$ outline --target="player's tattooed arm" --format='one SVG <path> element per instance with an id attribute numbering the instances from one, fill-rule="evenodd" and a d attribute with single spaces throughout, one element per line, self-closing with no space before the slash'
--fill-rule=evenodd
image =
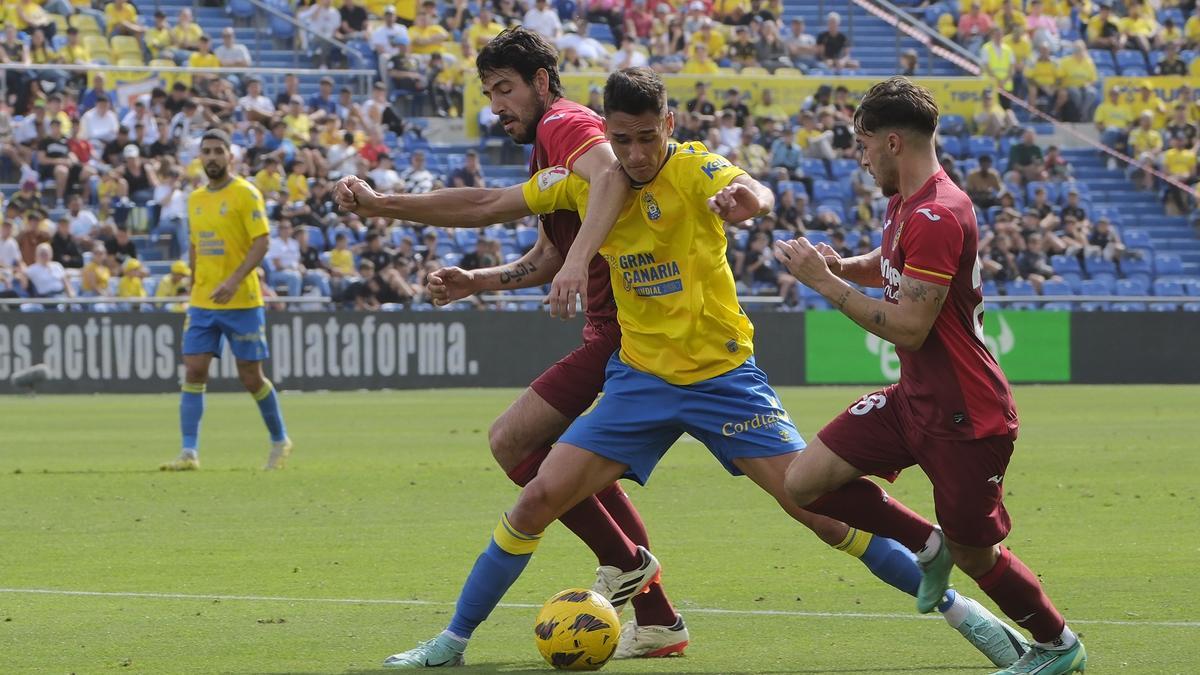
<path id="1" fill-rule="evenodd" d="M 507 264 L 472 271 L 476 291 L 507 290 L 540 286 L 550 281 L 562 266 L 563 258 L 543 229 L 539 227 L 539 236 L 533 247 L 519 259 Z"/>
<path id="2" fill-rule="evenodd" d="M 532 262 L 524 262 L 518 261 L 511 264 L 499 268 L 498 280 L 501 286 L 506 286 L 510 284 L 519 286 L 521 281 L 526 277 L 536 272 L 538 268 L 536 264 Z"/>

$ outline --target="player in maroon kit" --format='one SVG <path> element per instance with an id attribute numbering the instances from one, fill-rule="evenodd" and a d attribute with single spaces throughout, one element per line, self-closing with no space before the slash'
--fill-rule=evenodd
<path id="1" fill-rule="evenodd" d="M 1036 642 L 1021 659 L 998 674 L 1034 673 L 1052 675 L 1084 670 L 1087 653 L 1044 592 L 1036 576 L 1009 549 L 1000 546 L 1012 524 L 1003 504 L 1003 480 L 1017 434 L 1017 415 L 1006 377 L 984 343 L 980 270 L 977 254 L 978 229 L 971 200 L 940 169 L 933 140 L 938 120 L 937 104 L 929 91 L 899 76 L 875 85 L 862 100 L 854 119 L 864 165 L 889 199 L 881 247 L 866 255 L 842 259 L 828 246 L 815 247 L 805 239 L 777 243 L 775 255 L 803 283 L 817 291 L 863 328 L 896 345 L 902 369 L 899 383 L 863 397 L 826 426 L 788 469 L 787 486 L 799 506 L 899 541 L 916 553 L 923 571 L 917 602 L 919 611 L 930 612 L 945 593 L 954 564 L 971 576 L 1008 616 L 1031 632 Z M 889 498 L 878 485 L 863 476 L 872 474 L 894 479 L 898 471 L 918 464 L 933 483 L 935 510 L 941 530 Z M 871 299 L 845 282 L 884 288 L 883 300 Z"/>

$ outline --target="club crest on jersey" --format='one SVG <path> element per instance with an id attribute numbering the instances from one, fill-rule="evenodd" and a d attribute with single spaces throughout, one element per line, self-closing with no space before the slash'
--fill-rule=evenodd
<path id="1" fill-rule="evenodd" d="M 644 192 L 643 197 L 643 201 L 645 205 L 648 218 L 651 220 L 658 220 L 661 216 L 661 210 L 653 195 L 649 192 Z"/>
<path id="2" fill-rule="evenodd" d="M 569 169 L 559 166 L 547 169 L 538 175 L 537 183 L 540 191 L 545 191 L 554 185 L 567 178 L 570 174 Z"/>
<path id="3" fill-rule="evenodd" d="M 221 206 L 219 210 L 219 215 L 223 217 L 228 214 L 228 207 L 226 202 L 222 202 Z"/>

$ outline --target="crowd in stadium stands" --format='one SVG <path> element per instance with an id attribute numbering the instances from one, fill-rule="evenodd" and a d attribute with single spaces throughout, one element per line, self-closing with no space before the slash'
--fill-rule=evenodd
<path id="1" fill-rule="evenodd" d="M 400 3 L 317 0 L 299 7 L 297 17 L 314 32 L 347 43 L 346 49 L 308 35 L 300 45 L 317 66 L 350 64 L 350 52 L 370 53 L 379 63 L 379 78 L 366 101 L 325 77 L 317 93 L 304 98 L 294 75 L 271 92 L 256 78 L 198 72 L 165 79 L 171 84 L 122 107 L 101 73 L 7 69 L 7 99 L 0 103 L 0 164 L 21 186 L 6 202 L 0 238 L 0 295 L 101 295 L 120 308 L 148 294 L 171 298 L 186 293 L 187 193 L 206 182 L 196 143 L 205 129 L 224 126 L 234 138 L 237 169 L 263 191 L 274 228 L 261 276 L 269 293 L 329 295 L 342 307 L 424 306 L 426 275 L 445 264 L 476 268 L 511 260 L 534 243 L 536 221 L 500 224 L 482 232 L 451 232 L 334 212 L 330 188 L 341 175 L 363 175 L 381 191 L 412 192 L 488 184 L 475 150 L 450 165 L 432 165 L 405 116 L 417 99 L 433 114 L 459 115 L 475 52 L 503 28 L 522 24 L 557 43 L 565 72 L 648 65 L 667 73 L 851 72 L 856 66 L 836 12 L 815 35 L 800 18 L 785 19 L 779 0 L 693 0 L 679 6 L 645 0 L 530 1 Z M 675 101 L 678 140 L 703 142 L 778 190 L 776 210 L 757 221 L 728 225 L 730 263 L 743 293 L 782 295 L 789 306 L 821 304 L 778 266 L 769 251 L 772 239 L 803 234 L 852 256 L 879 246 L 886 200 L 868 172 L 858 166 L 852 120 L 855 104 L 845 86 L 822 85 L 798 110 L 780 105 L 768 88 L 755 97 L 735 88 L 715 92 L 702 82 Z M 1092 213 L 1057 148 L 1039 146 L 1005 99 L 989 89 L 977 116 L 943 132 L 945 143 L 971 131 L 994 139 L 997 153 L 955 162 L 953 151 L 942 156 L 946 172 L 967 190 L 981 212 L 981 275 L 997 284 L 1058 282 L 1050 257 L 1102 258 L 1116 265 L 1130 257 L 1111 221 Z M 1193 16 L 1180 31 L 1135 6 L 1119 19 L 1110 7 L 1057 1 L 1048 9 L 1031 0 L 1025 14 L 1009 0 L 930 5 L 940 30 L 976 51 L 1003 88 L 1064 119 L 1086 119 L 1095 105 L 1097 71 L 1089 45 L 1118 55 L 1137 48 L 1146 69 L 1180 68 L 1179 54 L 1200 40 L 1200 18 Z M 17 64 L 147 63 L 208 69 L 252 65 L 251 53 L 226 28 L 216 47 L 187 10 L 146 20 L 131 2 L 54 1 L 21 3 L 4 16 L 0 61 Z M 1186 181 L 1196 179 L 1196 103 L 1170 109 L 1146 87 L 1139 92 L 1112 91 L 1094 112 L 1105 140 Z M 148 278 L 131 232 L 177 261 L 161 278 Z M 616 43 L 605 45 L 588 36 L 588 23 L 608 23 Z M 485 107 L 478 120 L 485 135 L 503 135 Z M 897 68 L 916 74 L 916 53 L 905 52 Z M 1177 191 L 1167 199 L 1179 211 L 1191 210 L 1186 195 Z M 593 88 L 588 104 L 599 110 L 601 92 Z M 1132 176 L 1150 188 L 1149 173 Z"/>

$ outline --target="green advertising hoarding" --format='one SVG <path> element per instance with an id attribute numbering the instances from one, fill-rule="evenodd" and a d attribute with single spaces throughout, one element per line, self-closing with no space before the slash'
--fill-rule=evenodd
<path id="1" fill-rule="evenodd" d="M 1011 382 L 1066 382 L 1070 380 L 1070 313 L 1045 311 L 987 311 L 984 321 L 984 332 L 988 348 L 997 359 Z M 807 384 L 883 383 L 896 381 L 900 374 L 900 364 L 893 345 L 865 331 L 837 311 L 810 311 L 805 314 Z"/>

